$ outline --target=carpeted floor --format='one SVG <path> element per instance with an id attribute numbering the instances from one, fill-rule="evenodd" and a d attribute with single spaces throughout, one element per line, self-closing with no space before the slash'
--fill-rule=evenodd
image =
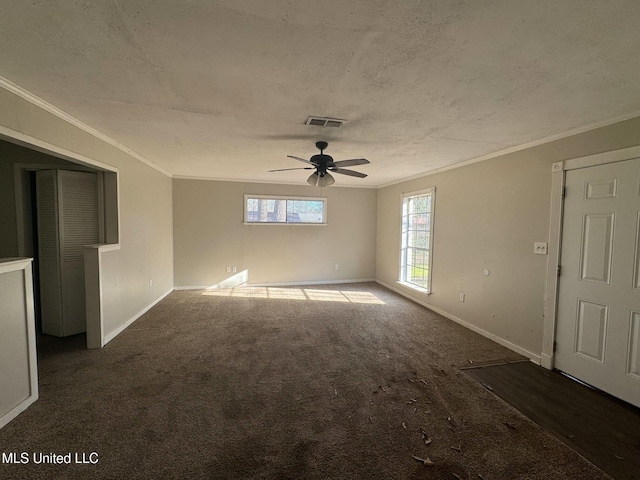
<path id="1" fill-rule="evenodd" d="M 374 283 L 324 286 L 174 292 L 100 351 L 83 350 L 83 336 L 60 339 L 42 339 L 39 346 L 40 400 L 0 432 L 0 453 L 27 453 L 29 464 L 0 464 L 0 478 L 115 478 L 388 479 L 601 479 L 609 477 L 459 370 L 459 366 L 522 359 L 518 355 Z M 76 455 L 98 453 L 98 464 L 33 464 L 38 452 Z M 430 459 L 434 465 L 427 466 L 414 458 Z"/>

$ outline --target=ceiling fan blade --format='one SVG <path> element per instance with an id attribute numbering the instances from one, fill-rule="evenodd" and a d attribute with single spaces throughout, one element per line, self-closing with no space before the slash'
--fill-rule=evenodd
<path id="1" fill-rule="evenodd" d="M 314 165 L 316 165 L 315 164 L 307 160 L 300 157 L 295 156 L 287 155 L 288 158 L 291 158 L 302 162 L 307 164 Z"/>
<path id="2" fill-rule="evenodd" d="M 277 172 L 281 171 L 300 170 L 307 170 L 316 168 L 314 167 L 301 167 L 299 168 L 292 168 L 282 169 L 270 170 L 267 172 Z"/>
<path id="3" fill-rule="evenodd" d="M 367 159 L 361 158 L 359 159 L 354 159 L 342 160 L 334 162 L 333 162 L 336 167 L 341 167 L 352 166 L 368 164 L 370 163 Z"/>
<path id="4" fill-rule="evenodd" d="M 360 178 L 364 178 L 368 176 L 367 175 L 356 171 L 340 168 L 332 168 L 329 170 L 333 173 L 337 173 L 346 175 Z"/>

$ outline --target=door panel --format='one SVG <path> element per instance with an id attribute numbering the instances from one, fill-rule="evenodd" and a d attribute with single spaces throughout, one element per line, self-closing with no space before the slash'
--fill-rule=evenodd
<path id="1" fill-rule="evenodd" d="M 640 212 L 637 217 L 636 238 L 635 256 L 634 269 L 634 280 L 633 285 L 634 289 L 640 289 Z"/>
<path id="2" fill-rule="evenodd" d="M 555 362 L 557 368 L 583 381 L 640 407 L 640 292 L 640 244 L 638 236 L 640 229 L 640 159 L 627 161 L 568 171 L 566 175 L 561 262 L 562 270 L 559 282 L 558 317 L 556 337 L 557 344 Z"/>
<path id="3" fill-rule="evenodd" d="M 617 178 L 611 178 L 611 179 L 591 181 L 586 181 L 586 186 L 585 199 L 615 198 L 617 194 Z"/>
<path id="4" fill-rule="evenodd" d="M 640 379 L 640 312 L 632 312 L 630 329 L 631 333 L 630 337 L 628 357 L 628 365 L 627 372 L 635 377 Z"/>
<path id="5" fill-rule="evenodd" d="M 581 279 L 583 280 L 610 284 L 612 241 L 614 225 L 614 213 L 606 214 L 588 214 L 584 215 L 581 269 Z"/>
<path id="6" fill-rule="evenodd" d="M 604 363 L 604 354 L 608 315 L 608 306 L 585 301 L 579 299 L 578 304 L 577 326 L 576 333 L 576 346 L 575 351 L 582 355 L 600 362 Z"/>

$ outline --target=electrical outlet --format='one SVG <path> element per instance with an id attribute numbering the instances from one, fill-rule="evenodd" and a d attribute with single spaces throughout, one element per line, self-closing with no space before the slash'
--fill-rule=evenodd
<path id="1" fill-rule="evenodd" d="M 339 264 L 335 264 L 335 270 L 339 270 Z"/>
<path id="2" fill-rule="evenodd" d="M 231 273 L 231 268 L 233 267 L 229 266 L 226 266 L 226 273 Z"/>
<path id="3" fill-rule="evenodd" d="M 459 293 L 459 301 L 464 303 L 465 301 L 465 294 L 463 293 Z"/>
<path id="4" fill-rule="evenodd" d="M 535 242 L 534 245 L 534 253 L 537 254 L 542 255 L 546 255 L 547 253 L 547 243 L 545 242 Z"/>
<path id="5" fill-rule="evenodd" d="M 232 269 L 232 273 L 236 273 L 237 270 L 235 265 L 234 267 L 233 265 Z"/>

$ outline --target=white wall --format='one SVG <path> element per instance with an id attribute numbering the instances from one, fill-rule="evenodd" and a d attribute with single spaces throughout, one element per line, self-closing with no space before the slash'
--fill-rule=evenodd
<path id="1" fill-rule="evenodd" d="M 551 189 L 551 164 L 558 161 L 632 146 L 640 144 L 640 117 L 479 163 L 378 189 L 376 277 L 379 281 L 518 347 L 535 357 L 541 354 L 546 264 L 547 257 L 533 254 L 533 242 L 548 242 Z M 400 193 L 436 187 L 432 280 L 432 295 L 426 296 L 398 284 L 400 231 Z M 466 294 L 465 303 L 458 302 L 461 292 Z M 483 269 L 491 270 L 489 276 L 483 276 Z"/>
<path id="2" fill-rule="evenodd" d="M 252 194 L 319 197 L 319 189 L 309 186 L 273 185 L 267 184 L 174 179 L 174 215 L 175 287 L 211 286 L 223 281 L 231 275 L 225 271 L 225 266 L 236 266 L 238 272 L 248 270 L 248 283 L 277 283 L 373 279 L 375 270 L 376 201 L 376 189 L 343 188 L 334 186 L 323 189 L 323 196 L 328 197 L 328 226 L 243 225 L 243 210 L 244 194 Z M 339 264 L 339 270 L 335 270 L 334 265 Z"/>
<path id="3" fill-rule="evenodd" d="M 0 259 L 0 317 L 0 386 L 0 429 L 38 398 L 37 363 L 35 340 L 34 309 L 32 286 L 31 261 L 23 259 Z"/>
<path id="4" fill-rule="evenodd" d="M 0 132 L 7 136 L 31 143 L 37 142 L 52 146 L 73 156 L 80 156 L 119 169 L 120 227 L 120 250 L 106 253 L 103 261 L 103 301 L 105 317 L 105 335 L 115 331 L 147 306 L 173 287 L 172 195 L 171 179 L 128 154 L 18 96 L 4 89 L 0 89 Z M 153 287 L 149 286 L 149 279 L 153 280 Z"/>

